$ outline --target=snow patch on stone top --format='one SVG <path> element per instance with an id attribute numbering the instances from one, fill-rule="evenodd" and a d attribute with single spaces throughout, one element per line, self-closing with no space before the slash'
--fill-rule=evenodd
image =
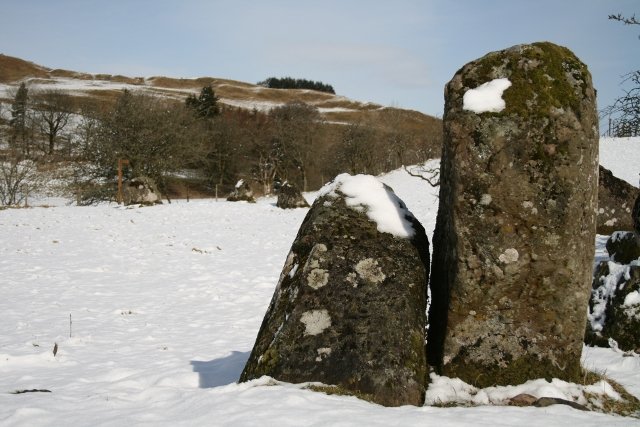
<path id="1" fill-rule="evenodd" d="M 406 238 L 411 238 L 416 234 L 411 221 L 414 217 L 399 197 L 388 187 L 371 175 L 351 175 L 347 173 L 339 174 L 332 182 L 325 185 L 318 193 L 318 197 L 326 196 L 337 197 L 339 192 L 344 196 L 346 205 L 355 210 L 364 211 L 368 218 L 377 223 L 377 231 L 389 233 L 397 237 Z"/>
<path id="2" fill-rule="evenodd" d="M 505 102 L 502 98 L 503 92 L 513 84 L 506 78 L 500 78 L 485 83 L 474 89 L 469 89 L 463 96 L 463 109 L 479 114 L 485 112 L 501 112 L 506 106 Z"/>

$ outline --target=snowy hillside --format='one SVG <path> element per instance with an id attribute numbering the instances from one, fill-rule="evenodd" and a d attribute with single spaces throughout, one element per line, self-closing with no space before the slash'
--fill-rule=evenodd
<path id="1" fill-rule="evenodd" d="M 640 137 L 634 137 L 630 138 L 602 138 L 600 141 L 600 164 L 611 171 L 617 177 L 624 180 L 637 187 L 640 185 Z"/>
<path id="2" fill-rule="evenodd" d="M 127 208 L 106 204 L 90 207 L 58 206 L 0 211 L 0 314 L 0 426 L 109 426 L 132 425 L 166 426 L 259 425 L 288 426 L 312 425 L 375 426 L 402 425 L 475 426 L 637 426 L 639 420 L 580 411 L 559 404 L 548 408 L 484 406 L 469 408 L 411 407 L 387 408 L 349 397 L 328 395 L 262 379 L 243 384 L 235 384 L 252 347 L 288 250 L 308 209 L 282 210 L 275 207 L 275 199 L 262 199 L 256 204 L 217 202 L 213 200 L 182 201 L 146 208 Z M 399 170 L 383 177 L 425 227 L 431 239 L 437 210 L 437 190 Z M 582 360 L 587 368 L 605 373 L 640 398 L 640 357 L 626 357 L 612 350 L 586 348 Z M 603 165 L 637 186 L 640 142 L 607 141 L 600 146 Z M 571 397 L 569 387 L 544 382 L 531 385 L 525 391 L 553 397 Z M 450 382 L 439 382 L 433 401 L 452 393 L 463 393 Z M 27 390 L 49 390 L 15 394 Z"/>

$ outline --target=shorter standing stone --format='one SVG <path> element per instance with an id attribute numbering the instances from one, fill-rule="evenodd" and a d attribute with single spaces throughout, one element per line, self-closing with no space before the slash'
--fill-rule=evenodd
<path id="1" fill-rule="evenodd" d="M 134 178 L 124 183 L 123 188 L 123 200 L 125 205 L 130 205 L 137 204 L 146 205 L 161 204 L 161 195 L 154 180 L 148 177 L 142 176 L 140 177 Z"/>
<path id="2" fill-rule="evenodd" d="M 278 196 L 276 206 L 283 209 L 304 208 L 309 206 L 308 202 L 305 199 L 300 191 L 296 186 L 285 181 L 285 182 L 278 187 L 277 192 Z"/>
<path id="3" fill-rule="evenodd" d="M 423 405 L 427 371 L 424 339 L 426 318 L 426 286 L 429 268 L 429 244 L 423 228 L 392 190 L 370 176 L 342 174 L 323 188 L 307 215 L 293 244 L 251 354 L 240 380 L 245 381 L 265 375 L 287 382 L 318 382 L 339 387 L 342 391 L 388 406 Z"/>
<path id="4" fill-rule="evenodd" d="M 251 203 L 255 203 L 255 200 L 253 196 L 253 193 L 248 183 L 241 179 L 237 182 L 235 187 L 233 191 L 227 196 L 227 201 L 237 202 L 235 201 L 246 201 Z"/>
<path id="5" fill-rule="evenodd" d="M 632 217 L 632 210 L 634 207 L 634 203 L 640 195 L 640 190 L 627 182 L 614 176 L 611 171 L 601 166 L 600 165 L 599 170 L 598 205 L 597 226 L 596 232 L 599 234 L 608 235 L 618 230 L 624 230 L 628 231 L 634 229 L 634 223 Z"/>

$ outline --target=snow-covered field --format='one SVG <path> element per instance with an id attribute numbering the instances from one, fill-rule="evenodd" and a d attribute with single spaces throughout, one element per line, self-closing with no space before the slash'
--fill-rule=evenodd
<path id="1" fill-rule="evenodd" d="M 350 397 L 326 395 L 289 384 L 275 384 L 265 378 L 242 384 L 235 383 L 248 357 L 288 251 L 307 210 L 279 210 L 274 199 L 261 199 L 256 205 L 209 200 L 179 201 L 150 208 L 125 208 L 111 204 L 91 207 L 57 206 L 0 211 L 0 425 L 7 426 L 234 425 L 298 426 L 303 425 L 540 426 L 638 426 L 639 420 L 584 412 L 560 404 L 546 408 L 491 406 L 464 408 L 416 407 L 386 408 Z M 437 190 L 399 170 L 384 177 L 432 236 L 437 209 Z M 583 365 L 612 377 L 640 398 L 640 360 L 608 349 L 585 348 Z M 603 141 L 601 151 L 604 166 L 635 184 L 640 162 L 639 139 L 620 154 L 618 141 Z M 565 396 L 566 388 L 537 383 L 525 390 L 542 395 Z M 441 396 L 456 391 L 440 381 Z M 51 391 L 16 394 L 11 392 L 34 389 Z M 600 237 L 598 258 L 604 257 Z"/>

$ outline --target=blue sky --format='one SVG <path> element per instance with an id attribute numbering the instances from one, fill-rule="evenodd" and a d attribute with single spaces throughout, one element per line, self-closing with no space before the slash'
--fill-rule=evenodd
<path id="1" fill-rule="evenodd" d="M 3 0 L 0 9 L 0 53 L 23 58 L 49 67 L 96 73 L 106 73 L 136 76 L 166 75 L 176 77 L 209 76 L 234 79 L 254 83 L 271 76 L 287 76 L 317 80 L 333 85 L 338 93 L 354 99 L 413 109 L 440 117 L 443 109 L 443 86 L 462 65 L 489 52 L 521 43 L 547 40 L 569 47 L 590 67 L 599 96 L 599 107 L 604 107 L 622 93 L 621 76 L 640 67 L 640 26 L 626 26 L 606 19 L 609 13 L 640 14 L 640 1 L 634 0 L 299 0 L 153 0 Z"/>

